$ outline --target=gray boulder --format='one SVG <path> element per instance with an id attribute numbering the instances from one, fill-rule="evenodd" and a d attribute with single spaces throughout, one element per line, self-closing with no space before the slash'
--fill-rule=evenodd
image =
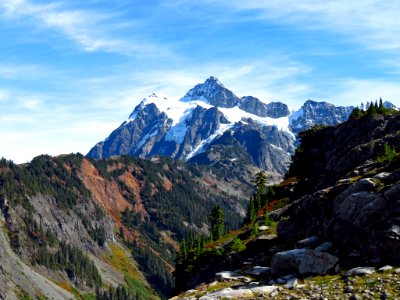
<path id="1" fill-rule="evenodd" d="M 271 264 L 271 270 L 272 274 L 286 274 L 295 271 L 303 275 L 306 274 L 326 274 L 328 271 L 333 270 L 339 259 L 338 258 L 327 253 L 324 253 L 309 249 L 295 249 L 276 253 L 273 257 Z"/>
<path id="2" fill-rule="evenodd" d="M 246 274 L 257 276 L 267 273 L 269 273 L 271 272 L 271 268 L 270 267 L 254 266 L 253 268 L 247 271 L 246 270 Z"/>
<path id="3" fill-rule="evenodd" d="M 242 276 L 239 274 L 234 272 L 228 271 L 224 271 L 222 272 L 216 273 L 216 276 L 217 280 L 222 281 L 238 281 L 249 282 L 251 281 L 248 277 Z"/>
<path id="4" fill-rule="evenodd" d="M 318 237 L 317 236 L 313 236 L 299 241 L 296 244 L 296 246 L 299 248 L 313 248 L 319 245 L 320 241 Z"/>
<path id="5" fill-rule="evenodd" d="M 199 299 L 201 300 L 222 299 L 230 299 L 235 298 L 233 299 L 243 298 L 247 298 L 254 297 L 253 292 L 249 289 L 238 289 L 227 288 L 213 292 L 208 293 Z"/>
<path id="6" fill-rule="evenodd" d="M 317 251 L 322 252 L 328 252 L 329 249 L 333 246 L 331 242 L 325 242 L 323 243 L 314 249 Z"/>
<path id="7" fill-rule="evenodd" d="M 251 291 L 256 295 L 262 296 L 266 296 L 270 295 L 270 294 L 278 289 L 278 287 L 276 286 L 260 286 L 258 287 L 252 288 Z"/>
<path id="8" fill-rule="evenodd" d="M 378 271 L 383 272 L 391 271 L 393 268 L 393 267 L 389 265 L 385 265 L 387 266 L 384 266 L 378 269 Z"/>
<path id="9" fill-rule="evenodd" d="M 357 267 L 347 271 L 346 274 L 348 276 L 358 276 L 367 275 L 371 274 L 375 272 L 375 268 L 373 267 Z"/>

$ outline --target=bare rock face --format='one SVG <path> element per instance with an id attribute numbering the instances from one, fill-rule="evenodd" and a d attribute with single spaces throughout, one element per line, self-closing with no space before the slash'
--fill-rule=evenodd
<path id="1" fill-rule="evenodd" d="M 383 152 L 384 145 L 390 145 L 397 154 L 400 150 L 400 114 L 383 116 L 367 117 L 348 121 L 337 126 L 308 132 L 302 135 L 302 152 L 296 158 L 289 171 L 289 176 L 300 178 L 293 193 L 296 200 L 278 213 L 287 217 L 279 223 L 277 231 L 279 236 L 293 242 L 312 235 L 318 236 L 322 240 L 326 240 L 332 242 L 340 257 L 351 260 L 350 254 L 354 249 L 364 257 L 375 258 L 390 264 L 400 260 L 400 202 L 399 198 L 400 188 L 400 161 L 398 156 L 392 160 L 381 161 L 377 159 Z M 296 161 L 301 163 L 296 166 Z"/>
<path id="2" fill-rule="evenodd" d="M 311 127 L 315 125 L 328 125 L 332 126 L 346 121 L 353 110 L 353 106 L 345 107 L 337 107 L 329 103 L 325 102 L 318 102 L 311 100 L 307 100 L 301 109 L 290 116 L 290 121 L 291 127 L 293 132 L 298 133 Z"/>
<path id="3" fill-rule="evenodd" d="M 287 169 L 287 165 L 290 161 L 290 153 L 294 153 L 294 137 L 287 132 L 281 131 L 275 127 L 271 126 L 265 127 L 249 119 L 244 123 L 240 123 L 235 125 L 232 131 L 227 131 L 221 136 L 216 138 L 205 151 L 191 158 L 188 162 L 202 164 L 214 164 L 219 161 L 229 160 L 234 162 L 239 161 L 248 165 L 254 165 L 262 169 L 283 175 Z"/>
<path id="4" fill-rule="evenodd" d="M 258 98 L 250 96 L 246 96 L 241 98 L 238 106 L 243 110 L 250 113 L 260 117 L 280 118 L 289 116 L 290 112 L 288 106 L 281 102 L 271 102 L 267 104 L 263 102 L 261 102 Z"/>
<path id="5" fill-rule="evenodd" d="M 286 117 L 290 115 L 290 113 L 289 109 L 287 105 L 281 102 L 271 102 L 267 104 L 267 117 L 275 118 L 279 118 Z"/>
<path id="6" fill-rule="evenodd" d="M 122 123 L 120 127 L 114 130 L 106 140 L 98 143 L 92 148 L 88 154 L 89 157 L 96 158 L 104 158 L 113 156 L 117 154 L 119 155 L 128 154 L 135 156 L 142 156 L 150 151 L 152 147 L 149 145 L 152 145 L 162 137 L 171 126 L 171 120 L 153 104 L 150 104 L 142 107 L 139 105 L 131 115 L 135 114 L 139 122 L 126 121 Z"/>
<path id="7" fill-rule="evenodd" d="M 293 249 L 295 250 L 290 250 L 276 253 L 273 257 L 271 263 L 272 273 L 277 275 L 290 273 L 294 271 L 302 275 L 309 274 L 325 274 L 334 268 L 338 261 L 338 258 L 327 253 L 324 253 L 309 249 Z"/>
<path id="8" fill-rule="evenodd" d="M 239 98 L 231 91 L 224 87 L 224 85 L 215 77 L 211 76 L 202 84 L 198 84 L 192 89 L 187 92 L 184 98 L 189 99 L 206 99 L 211 105 L 220 107 L 225 108 L 231 108 L 236 106 L 239 102 Z"/>
<path id="9" fill-rule="evenodd" d="M 376 213 L 385 209 L 387 202 L 382 196 L 375 194 L 369 191 L 374 188 L 375 184 L 369 179 L 363 179 L 352 185 L 335 199 L 334 204 L 334 209 L 337 218 L 351 222 L 356 226 L 361 226 Z"/>

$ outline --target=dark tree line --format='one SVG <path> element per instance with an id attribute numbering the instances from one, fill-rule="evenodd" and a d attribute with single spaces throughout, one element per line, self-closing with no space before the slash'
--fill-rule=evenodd
<path id="1" fill-rule="evenodd" d="M 251 182 L 254 184 L 255 192 L 250 198 L 247 212 L 246 217 L 244 221 L 244 225 L 253 224 L 255 221 L 260 211 L 264 208 L 265 219 L 269 218 L 268 217 L 268 212 L 265 206 L 268 202 L 268 198 L 272 198 L 275 194 L 273 186 L 268 186 L 268 177 L 264 171 L 261 171 L 256 174 L 254 180 Z"/>
<path id="2" fill-rule="evenodd" d="M 136 292 L 133 292 L 129 290 L 125 287 L 121 285 L 117 285 L 119 286 L 115 288 L 114 287 L 110 287 L 109 289 L 104 291 L 100 291 L 98 288 L 96 291 L 96 299 L 99 300 L 140 300 L 145 298 L 140 297 L 140 294 Z"/>
<path id="3" fill-rule="evenodd" d="M 67 244 L 61 241 L 56 252 L 54 253 L 49 252 L 45 247 L 40 247 L 37 252 L 33 260 L 33 263 L 42 265 L 53 270 L 64 270 L 67 274 L 70 280 L 73 281 L 77 278 L 83 280 L 89 287 L 101 287 L 102 283 L 101 277 L 94 263 L 88 258 L 87 254 L 85 254 L 78 248 L 72 245 Z"/>
<path id="4" fill-rule="evenodd" d="M 395 112 L 391 109 L 387 108 L 384 106 L 382 98 L 381 97 L 378 103 L 378 101 L 367 103 L 364 108 L 363 104 L 360 108 L 358 107 L 354 108 L 352 112 L 349 117 L 350 119 L 354 119 L 359 118 L 365 116 L 372 116 L 389 114 Z"/>

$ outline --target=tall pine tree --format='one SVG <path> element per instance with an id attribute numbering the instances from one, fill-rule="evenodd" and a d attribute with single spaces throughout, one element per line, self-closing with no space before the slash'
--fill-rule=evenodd
<path id="1" fill-rule="evenodd" d="M 256 212 L 254 202 L 254 198 L 252 197 L 250 197 L 249 206 L 248 204 L 248 209 L 245 221 L 245 224 L 249 224 L 253 223 L 256 219 Z"/>
<path id="2" fill-rule="evenodd" d="M 222 235 L 224 231 L 224 217 L 221 206 L 220 205 L 216 205 L 212 210 L 210 215 L 209 220 L 211 224 L 211 239 L 215 241 L 219 239 Z"/>

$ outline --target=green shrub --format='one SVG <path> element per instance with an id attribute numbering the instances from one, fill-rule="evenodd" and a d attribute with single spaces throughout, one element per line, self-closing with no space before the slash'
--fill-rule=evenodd
<path id="1" fill-rule="evenodd" d="M 240 252 L 245 250 L 246 249 L 246 245 L 237 237 L 235 237 L 232 241 L 232 243 L 229 250 L 231 251 L 229 252 Z"/>
<path id="2" fill-rule="evenodd" d="M 380 163 L 382 163 L 386 161 L 390 162 L 393 160 L 396 155 L 396 151 L 395 151 L 394 147 L 392 147 L 388 144 L 387 143 L 384 145 L 383 154 L 377 157 L 377 161 Z"/>

